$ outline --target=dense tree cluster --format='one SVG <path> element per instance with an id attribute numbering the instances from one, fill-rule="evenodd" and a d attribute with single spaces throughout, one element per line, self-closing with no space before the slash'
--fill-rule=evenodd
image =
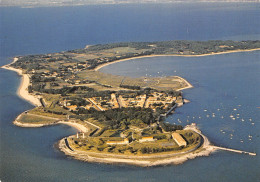
<path id="1" fill-rule="evenodd" d="M 178 130 L 182 130 L 184 128 L 180 125 L 176 125 L 168 123 L 162 122 L 160 122 L 160 126 L 162 127 L 162 130 L 163 128 L 166 132 Z"/>
<path id="2" fill-rule="evenodd" d="M 122 85 L 121 83 L 120 87 L 123 88 L 125 88 L 135 90 L 139 90 L 142 88 L 140 86 L 136 86 L 126 85 Z"/>
<path id="3" fill-rule="evenodd" d="M 81 108 L 77 111 L 74 111 L 75 114 L 80 114 L 82 119 L 91 118 L 93 118 L 106 125 L 113 129 L 117 129 L 123 126 L 126 127 L 131 124 L 137 122 L 141 122 L 148 125 L 154 123 L 156 120 L 155 116 L 153 112 L 150 108 L 132 107 L 128 107 L 130 108 L 120 108 L 103 111 L 98 111 L 93 108 L 88 110 Z"/>

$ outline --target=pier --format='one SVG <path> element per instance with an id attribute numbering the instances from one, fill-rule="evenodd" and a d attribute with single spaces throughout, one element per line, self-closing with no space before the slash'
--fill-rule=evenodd
<path id="1" fill-rule="evenodd" d="M 213 146 L 214 149 L 223 150 L 229 151 L 242 154 L 246 154 L 254 156 L 256 156 L 256 153 L 243 151 L 241 150 L 239 150 L 227 148 L 215 146 Z"/>

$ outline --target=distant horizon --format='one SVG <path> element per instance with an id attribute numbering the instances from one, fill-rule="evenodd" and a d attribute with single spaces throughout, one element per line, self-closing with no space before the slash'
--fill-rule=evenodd
<path id="1" fill-rule="evenodd" d="M 67 0 L 58 0 L 54 1 L 48 0 L 18 0 L 2 0 L 0 3 L 0 7 L 16 6 L 23 7 L 49 7 L 70 6 L 74 6 L 95 5 L 99 5 L 103 4 L 106 5 L 119 4 L 156 4 L 175 3 L 259 3 L 259 0 L 139 0 L 88 0 L 73 0 L 75 1 Z"/>

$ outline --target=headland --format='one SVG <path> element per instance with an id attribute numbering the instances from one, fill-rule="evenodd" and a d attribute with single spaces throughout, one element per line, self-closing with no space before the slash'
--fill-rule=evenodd
<path id="1" fill-rule="evenodd" d="M 21 127 L 39 127 L 60 124 L 65 124 L 75 128 L 80 132 L 59 141 L 59 149 L 68 155 L 80 160 L 91 162 L 130 164 L 144 167 L 182 163 L 187 160 L 200 156 L 206 156 L 216 150 L 225 150 L 224 148 L 213 146 L 209 141 L 194 124 L 185 126 L 167 123 L 164 122 L 164 118 L 186 103 L 181 90 L 193 87 L 188 81 L 178 76 L 158 77 L 160 78 L 149 77 L 133 78 L 102 73 L 98 71 L 102 67 L 114 63 L 138 58 L 166 56 L 183 56 L 190 57 L 232 53 L 236 52 L 260 50 L 260 41 L 208 41 L 204 42 L 190 41 L 169 41 L 165 42 L 127 43 L 119 43 L 89 46 L 85 48 L 65 52 L 49 54 L 21 56 L 14 58 L 14 62 L 2 67 L 16 72 L 22 76 L 22 82 L 16 94 L 33 104 L 35 108 L 19 115 L 13 123 Z M 229 151 L 238 151 L 229 148 Z"/>

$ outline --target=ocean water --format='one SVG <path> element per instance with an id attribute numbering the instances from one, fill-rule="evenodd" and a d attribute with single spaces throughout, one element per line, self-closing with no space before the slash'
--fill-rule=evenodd
<path id="1" fill-rule="evenodd" d="M 0 8 L 0 66 L 9 63 L 12 57 L 19 55 L 54 52 L 79 48 L 92 44 L 127 41 L 188 40 L 228 39 L 237 40 L 260 39 L 259 4 L 230 3 L 226 4 L 216 3 L 200 3 L 198 4 L 147 5 L 117 5 L 47 8 L 20 8 L 14 7 Z M 148 168 L 120 165 L 109 165 L 80 162 L 69 158 L 54 148 L 55 142 L 64 137 L 77 132 L 72 128 L 64 125 L 41 128 L 21 128 L 14 126 L 12 122 L 18 114 L 34 106 L 16 96 L 16 91 L 19 85 L 20 79 L 16 73 L 6 70 L 0 69 L 0 181 L 7 181 L 169 181 L 245 181 L 252 182 L 260 180 L 260 157 L 237 154 L 223 151 L 216 152 L 209 157 L 200 157 L 177 166 L 172 165 L 159 167 Z M 167 118 L 167 122 L 178 123 L 178 118 L 184 125 L 195 121 L 212 142 L 217 145 L 259 153 L 260 149 L 259 130 L 260 132 L 259 95 L 260 51 L 211 56 L 190 58 L 178 57 L 162 57 L 139 59 L 113 64 L 101 69 L 101 71 L 122 75 L 133 76 L 158 76 L 177 75 L 185 78 L 194 85 L 194 89 L 184 90 L 184 96 L 192 102 L 176 110 L 175 114 Z M 231 114 L 235 116 L 236 120 L 229 119 Z M 252 135 L 252 141 L 247 135 Z"/>

